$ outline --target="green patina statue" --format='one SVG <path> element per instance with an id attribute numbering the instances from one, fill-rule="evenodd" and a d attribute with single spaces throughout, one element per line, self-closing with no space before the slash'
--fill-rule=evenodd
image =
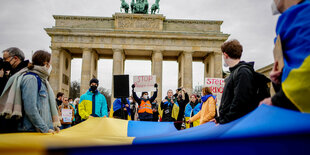
<path id="1" fill-rule="evenodd" d="M 161 0 L 156 0 L 155 4 L 152 5 L 151 10 L 151 14 L 155 14 L 158 9 L 158 14 L 160 9 L 159 6 L 159 1 Z"/>
<path id="2" fill-rule="evenodd" d="M 122 4 L 121 2 L 121 5 L 120 9 L 121 13 L 123 8 L 125 11 L 125 13 L 128 13 L 129 9 L 129 7 L 128 3 L 125 2 L 125 0 L 121 0 Z"/>
<path id="3" fill-rule="evenodd" d="M 132 0 L 131 4 L 130 5 L 131 13 L 136 14 L 148 14 L 149 6 L 148 0 Z M 128 13 L 129 7 L 128 3 L 125 2 L 125 0 L 120 0 L 122 1 L 121 6 L 121 12 L 123 8 L 127 14 Z M 155 13 L 157 9 L 159 13 L 159 0 L 156 0 L 156 2 L 157 3 L 153 4 L 152 9 L 152 14 L 156 14 Z"/>

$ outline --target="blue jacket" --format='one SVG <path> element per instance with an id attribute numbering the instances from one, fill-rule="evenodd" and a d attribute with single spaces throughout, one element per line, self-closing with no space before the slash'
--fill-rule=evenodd
<path id="1" fill-rule="evenodd" d="M 193 108 L 192 109 L 191 103 L 188 103 L 185 108 L 185 117 L 191 117 L 195 115 L 202 109 L 200 108 L 202 104 L 200 103 L 199 103 Z M 193 112 L 193 115 L 192 114 Z"/>
<path id="2" fill-rule="evenodd" d="M 104 116 L 108 117 L 107 101 L 106 100 L 105 96 L 100 93 L 96 90 L 95 94 L 88 90 L 86 93 L 81 96 L 80 101 L 78 108 L 79 109 L 79 113 L 82 119 L 86 119 L 90 116 L 97 117 L 104 117 Z"/>
<path id="3" fill-rule="evenodd" d="M 23 110 L 25 115 L 26 116 L 22 117 L 22 121 L 19 125 L 18 130 L 24 132 L 32 132 L 39 131 L 43 133 L 47 133 L 49 129 L 53 129 L 53 125 L 50 107 L 49 102 L 49 97 L 54 98 L 54 96 L 48 96 L 47 88 L 45 84 L 42 82 L 41 87 L 39 93 L 38 90 L 38 85 L 36 77 L 32 75 L 25 75 L 22 80 L 21 83 L 21 88 L 23 104 Z"/>
<path id="4" fill-rule="evenodd" d="M 113 112 L 117 111 L 117 110 L 121 109 L 121 98 L 117 98 L 113 103 Z M 131 114 L 130 107 L 126 107 L 127 111 L 129 116 L 131 116 Z M 127 104 L 130 105 L 130 103 L 128 99 L 129 98 L 126 98 Z M 125 105 L 122 106 L 125 107 Z"/>

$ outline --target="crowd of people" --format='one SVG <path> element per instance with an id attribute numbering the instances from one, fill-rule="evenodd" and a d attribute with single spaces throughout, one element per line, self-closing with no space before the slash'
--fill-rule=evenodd
<path id="1" fill-rule="evenodd" d="M 76 99 L 69 98 L 60 92 L 55 95 L 48 79 L 52 70 L 51 59 L 51 54 L 42 50 L 38 50 L 33 54 L 31 62 L 25 59 L 24 53 L 18 48 L 14 47 L 6 49 L 2 52 L 3 56 L 0 61 L 0 133 L 21 132 L 31 132 L 54 133 L 80 123 L 92 117 L 111 117 L 119 119 L 162 122 L 173 122 L 178 130 L 197 126 L 209 122 L 214 122 L 219 125 L 231 122 L 251 112 L 261 104 L 271 105 L 302 112 L 310 112 L 310 107 L 306 96 L 310 94 L 309 84 L 306 80 L 310 76 L 309 55 L 310 40 L 308 38 L 310 34 L 310 2 L 306 0 L 274 0 L 272 4 L 272 10 L 275 15 L 281 13 L 276 30 L 277 36 L 275 40 L 281 39 L 283 52 L 284 66 L 279 69 L 277 60 L 275 61 L 273 70 L 270 74 L 270 78 L 276 91 L 275 95 L 271 97 L 261 91 L 261 85 L 256 84 L 263 79 L 255 71 L 252 64 L 240 60 L 244 49 L 238 40 L 231 40 L 224 43 L 221 47 L 224 62 L 229 68 L 230 74 L 225 80 L 225 85 L 218 112 L 216 105 L 218 99 L 212 93 L 211 89 L 207 87 L 203 88 L 201 94 L 190 94 L 183 88 L 178 88 L 174 93 L 171 89 L 167 91 L 167 96 L 161 101 L 157 100 L 158 84 L 153 85 L 157 89 L 150 98 L 149 92 L 142 92 L 139 98 L 135 91 L 135 85 L 132 85 L 132 96 L 128 98 L 116 98 L 109 110 L 106 99 L 98 90 L 99 81 L 95 79 L 90 79 L 88 91 Z"/>

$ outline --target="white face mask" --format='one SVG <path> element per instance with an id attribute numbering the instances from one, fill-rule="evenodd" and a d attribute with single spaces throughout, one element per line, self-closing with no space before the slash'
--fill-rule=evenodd
<path id="1" fill-rule="evenodd" d="M 132 101 L 134 100 L 129 100 L 130 103 L 134 102 Z"/>
<path id="2" fill-rule="evenodd" d="M 48 68 L 45 66 L 44 66 L 46 69 L 48 73 L 49 76 L 52 70 L 52 66 L 51 64 L 49 68 Z"/>
<path id="3" fill-rule="evenodd" d="M 272 15 L 276 15 L 281 13 L 280 12 L 277 7 L 277 5 L 274 0 L 272 0 L 271 8 L 272 10 Z M 280 2 L 279 0 L 278 4 Z"/>
<path id="4" fill-rule="evenodd" d="M 147 99 L 148 96 L 147 95 L 143 95 L 143 98 L 146 99 Z"/>

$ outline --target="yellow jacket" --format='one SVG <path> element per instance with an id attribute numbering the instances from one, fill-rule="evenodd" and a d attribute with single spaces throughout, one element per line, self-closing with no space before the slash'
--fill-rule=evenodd
<path id="1" fill-rule="evenodd" d="M 189 121 L 193 122 L 199 119 L 200 119 L 200 125 L 210 121 L 211 120 L 215 117 L 216 103 L 214 98 L 213 97 L 209 97 L 203 104 L 200 112 L 195 115 L 189 119 L 191 120 Z"/>

